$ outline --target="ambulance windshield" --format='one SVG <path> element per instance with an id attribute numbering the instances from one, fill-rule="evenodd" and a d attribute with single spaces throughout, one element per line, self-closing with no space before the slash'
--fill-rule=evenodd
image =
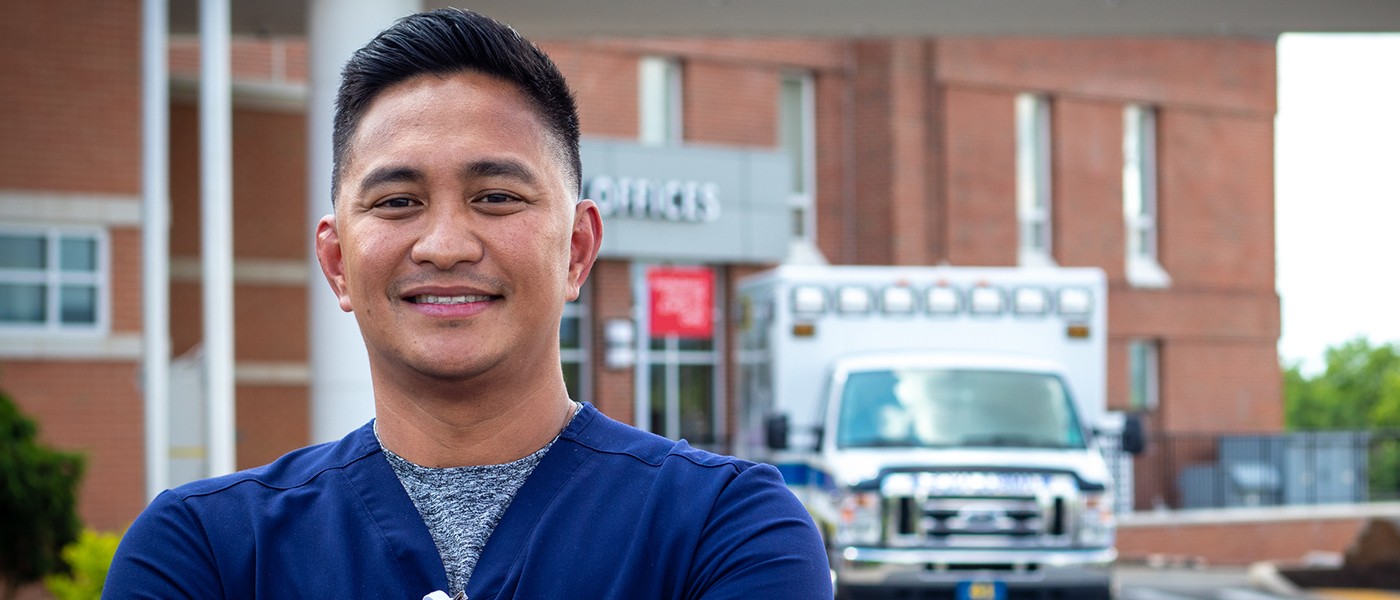
<path id="1" fill-rule="evenodd" d="M 930 369 L 855 371 L 847 377 L 842 394 L 836 440 L 839 447 L 939 447 L 1084 448 L 1086 443 L 1070 398 L 1061 379 L 1052 374 L 991 370 Z"/>

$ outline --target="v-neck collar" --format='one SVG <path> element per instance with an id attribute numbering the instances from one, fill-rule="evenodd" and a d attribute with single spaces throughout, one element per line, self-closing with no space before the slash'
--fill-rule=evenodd
<path id="1" fill-rule="evenodd" d="M 512 565 L 517 563 L 544 512 L 556 499 L 561 490 L 594 452 L 578 443 L 579 436 L 601 413 L 590 404 L 584 402 L 578 412 L 518 491 L 487 541 L 467 585 L 466 596 L 472 600 L 489 600 L 496 597 L 507 585 Z"/>

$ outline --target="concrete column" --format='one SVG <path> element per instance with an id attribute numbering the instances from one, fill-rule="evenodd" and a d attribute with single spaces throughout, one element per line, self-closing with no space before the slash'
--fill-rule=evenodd
<path id="1" fill-rule="evenodd" d="M 145 411 L 146 499 L 150 500 L 169 486 L 169 383 L 170 361 L 169 285 L 169 125 L 168 70 L 167 59 L 168 0 L 143 0 L 142 56 L 143 182 L 142 234 L 143 388 Z"/>
<path id="2" fill-rule="evenodd" d="M 353 52 L 398 18 L 421 10 L 421 0 L 310 0 L 308 22 L 310 92 L 308 106 L 308 238 L 314 246 L 314 225 L 322 216 L 332 212 L 331 196 L 332 156 L 331 140 L 334 103 L 341 69 Z M 308 289 L 309 343 L 311 379 L 311 436 L 313 442 L 331 441 L 360 426 L 374 416 L 374 410 L 368 359 L 353 316 L 342 312 L 316 261 L 313 247 L 309 245 L 309 259 L 312 265 Z"/>
<path id="3" fill-rule="evenodd" d="M 200 7 L 201 73 L 200 81 L 201 210 L 204 338 L 206 400 L 208 475 L 213 476 L 234 472 L 235 468 L 235 428 L 233 294 L 232 191 L 232 127 L 229 0 L 201 0 Z"/>

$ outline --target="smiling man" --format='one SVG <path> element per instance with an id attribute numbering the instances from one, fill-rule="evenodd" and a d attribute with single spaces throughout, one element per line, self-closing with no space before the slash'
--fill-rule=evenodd
<path id="1" fill-rule="evenodd" d="M 334 214 L 321 219 L 316 232 L 316 254 L 341 307 L 357 317 L 370 359 L 377 419 L 337 442 L 298 450 L 265 467 L 191 484 L 163 493 L 140 516 L 122 541 L 104 589 L 104 598 L 441 598 L 453 593 L 473 599 L 831 598 L 826 554 L 812 521 L 773 468 L 701 451 L 621 424 L 568 397 L 560 367 L 558 326 L 565 302 L 576 298 L 599 251 L 603 226 L 594 202 L 579 199 L 578 113 L 561 74 L 543 53 L 508 27 L 475 13 L 447 8 L 402 19 L 355 54 L 344 70 L 334 126 Z"/>

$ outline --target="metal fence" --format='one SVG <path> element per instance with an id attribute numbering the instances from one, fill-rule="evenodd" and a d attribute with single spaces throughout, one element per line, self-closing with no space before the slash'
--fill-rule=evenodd
<path id="1" fill-rule="evenodd" d="M 1316 431 L 1273 434 L 1218 434 L 1156 433 L 1149 436 L 1148 450 L 1130 460 L 1131 477 L 1120 477 L 1121 510 L 1148 510 L 1303 505 L 1400 500 L 1400 431 Z"/>

